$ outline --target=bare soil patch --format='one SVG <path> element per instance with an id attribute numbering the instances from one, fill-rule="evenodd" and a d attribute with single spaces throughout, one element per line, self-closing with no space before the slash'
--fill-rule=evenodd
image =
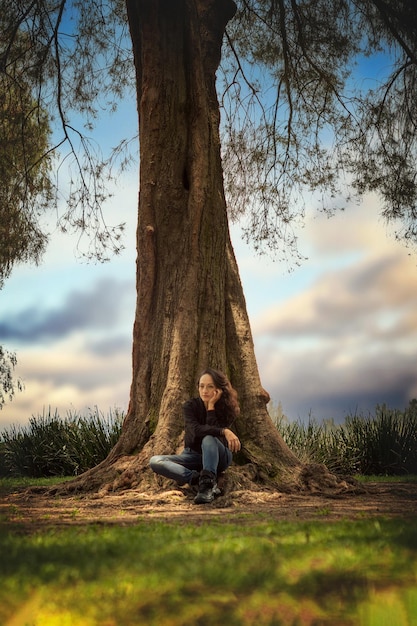
<path id="1" fill-rule="evenodd" d="M 0 518 L 2 527 L 22 532 L 31 532 L 42 528 L 74 525 L 107 524 L 129 525 L 148 520 L 181 521 L 199 524 L 214 520 L 249 523 L 263 519 L 276 521 L 317 520 L 329 521 L 383 517 L 417 517 L 417 483 L 399 483 L 368 483 L 361 494 L 341 494 L 333 497 L 329 496 L 303 494 L 299 495 L 260 491 L 235 491 L 228 495 L 218 497 L 213 503 L 206 505 L 194 505 L 192 493 L 184 489 L 175 489 L 158 493 L 130 490 L 102 495 L 90 494 L 63 496 L 46 493 L 40 488 L 14 492 L 0 498 Z"/>

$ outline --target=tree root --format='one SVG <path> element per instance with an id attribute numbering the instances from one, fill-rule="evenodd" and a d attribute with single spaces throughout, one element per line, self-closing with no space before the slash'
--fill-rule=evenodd
<path id="1" fill-rule="evenodd" d="M 223 474 L 219 476 L 218 482 L 223 494 L 228 500 L 238 493 L 253 492 L 317 495 L 332 497 L 339 497 L 363 493 L 367 490 L 352 477 L 340 476 L 331 473 L 324 465 L 311 463 L 293 467 L 284 467 L 279 474 L 271 475 L 255 463 L 247 463 L 243 465 L 233 465 Z M 172 489 L 173 482 L 156 475 L 148 467 L 147 461 L 139 455 L 121 457 L 109 463 L 104 462 L 70 481 L 51 487 L 46 491 L 51 495 L 70 496 L 76 494 L 95 494 L 99 497 L 130 490 L 152 493 L 158 493 Z"/>

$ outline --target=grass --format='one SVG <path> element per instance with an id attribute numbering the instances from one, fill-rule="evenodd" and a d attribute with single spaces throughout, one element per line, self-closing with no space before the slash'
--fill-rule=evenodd
<path id="1" fill-rule="evenodd" d="M 214 626 L 225 624 L 229 626 L 411 626 L 417 623 L 417 538 L 415 519 L 365 519 L 332 523 L 320 518 L 316 521 L 278 522 L 254 515 L 245 515 L 238 519 L 219 513 L 200 524 L 138 519 L 137 524 L 130 526 L 84 525 L 24 533 L 6 523 L 0 535 L 0 553 L 8 556 L 0 560 L 0 625 L 7 626 Z"/>
<path id="2" fill-rule="evenodd" d="M 413 522 L 373 521 L 326 523 L 268 523 L 246 518 L 244 525 L 213 520 L 201 526 L 154 522 L 142 522 L 129 528 L 94 527 L 49 531 L 26 536 L 15 533 L 3 534 L 0 539 L 1 552 L 9 557 L 0 565 L 0 623 L 30 626 L 127 626 L 141 624 L 158 625 L 258 625 L 275 624 L 308 626 L 314 624 L 380 626 L 410 626 L 417 621 L 416 554 L 417 544 Z"/>
<path id="3" fill-rule="evenodd" d="M 63 482 L 71 480 L 73 476 L 61 477 L 40 478 L 22 477 L 0 477 L 0 496 L 4 495 L 13 491 L 17 490 L 21 491 L 29 487 L 38 486 L 40 487 L 45 486 L 51 486 Z"/>
<path id="4" fill-rule="evenodd" d="M 385 482 L 396 483 L 417 483 L 417 475 L 413 475 L 408 475 L 389 476 L 373 475 L 355 475 L 354 478 L 362 483 L 374 482 L 387 483 Z M 0 484 L 1 486 L 1 479 Z"/>
<path id="5" fill-rule="evenodd" d="M 270 626 L 411 626 L 417 623 L 417 536 L 415 519 L 366 519 L 332 522 L 326 521 L 327 509 L 321 509 L 315 522 L 272 522 L 260 516 L 244 515 L 237 521 L 219 513 L 202 524 L 140 520 L 132 526 L 83 525 L 77 522 L 78 511 L 75 507 L 72 513 L 74 526 L 62 529 L 53 527 L 24 534 L 19 523 L 13 528 L 4 516 L 0 539 L 0 626 L 220 626 Z M 352 472 L 364 469 L 369 475 L 359 480 L 387 480 L 385 473 L 399 474 L 389 480 L 415 481 L 417 476 L 405 474 L 417 468 L 417 400 L 403 414 L 379 406 L 375 417 L 355 416 L 340 427 L 333 424 L 279 424 L 288 443 L 301 457 L 327 463 L 333 470 Z M 76 474 L 104 458 L 119 435 L 122 416 L 115 414 L 106 419 L 97 410 L 86 419 L 74 414 L 62 421 L 56 413 L 33 418 L 26 429 L 11 429 L 0 436 L 0 476 L 0 496 L 33 485 L 42 485 L 67 479 L 65 473 Z M 48 480 L 40 476 L 56 475 Z"/>

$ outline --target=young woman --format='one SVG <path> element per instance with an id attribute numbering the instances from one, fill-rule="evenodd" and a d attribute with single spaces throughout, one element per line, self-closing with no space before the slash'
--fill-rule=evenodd
<path id="1" fill-rule="evenodd" d="M 232 453 L 240 451 L 241 445 L 239 439 L 230 428 L 240 411 L 237 395 L 226 375 L 209 367 L 200 376 L 198 382 L 199 397 L 192 398 L 183 405 L 185 428 L 184 450 L 178 455 L 157 455 L 152 457 L 149 463 L 152 470 L 156 473 L 176 481 L 180 484 L 198 485 L 198 493 L 194 499 L 194 503 L 209 503 L 221 492 L 217 487 L 217 475 L 228 468 L 232 461 Z"/>

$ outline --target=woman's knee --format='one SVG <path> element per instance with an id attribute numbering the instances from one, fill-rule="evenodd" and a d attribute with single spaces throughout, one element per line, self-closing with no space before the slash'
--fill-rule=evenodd
<path id="1" fill-rule="evenodd" d="M 154 455 L 156 456 L 152 456 L 149 461 L 149 465 L 153 471 L 156 471 L 156 468 L 162 464 L 164 459 L 164 456 L 162 455 Z"/>
<path id="2" fill-rule="evenodd" d="M 217 443 L 218 441 L 216 437 L 212 435 L 207 435 L 203 437 L 202 442 L 202 448 L 212 447 L 213 446 L 217 446 Z"/>

